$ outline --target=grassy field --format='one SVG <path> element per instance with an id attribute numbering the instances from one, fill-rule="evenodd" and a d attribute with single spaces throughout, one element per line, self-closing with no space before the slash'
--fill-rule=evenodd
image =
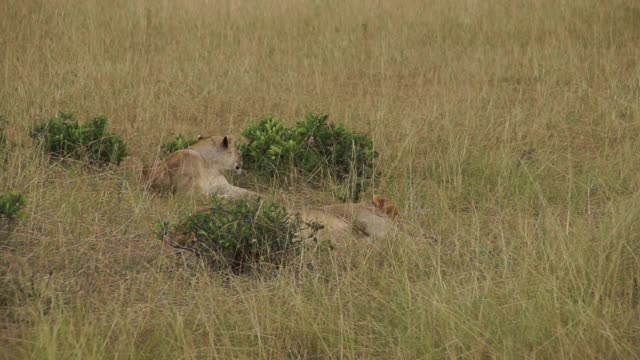
<path id="1" fill-rule="evenodd" d="M 26 217 L 1 244 L 0 358 L 70 359 L 117 358 L 175 359 L 180 358 L 639 358 L 640 351 L 640 3 L 634 0 L 517 1 L 441 0 L 420 1 L 202 0 L 70 1 L 6 0 L 0 2 L 0 111 L 13 149 L 0 174 L 0 192 L 17 191 L 27 195 Z M 380 154 L 376 192 L 395 199 L 405 217 L 429 233 L 429 240 L 395 237 L 366 244 L 353 239 L 344 251 L 324 254 L 318 267 L 293 266 L 265 276 L 229 277 L 180 260 L 153 237 L 153 225 L 193 210 L 200 204 L 187 196 L 159 197 L 144 191 L 138 175 L 139 164 L 153 160 L 160 144 L 176 134 L 237 134 L 254 120 L 272 114 L 291 123 L 309 112 L 324 113 L 354 129 L 371 135 Z M 99 113 L 108 116 L 112 131 L 122 134 L 129 146 L 130 159 L 118 168 L 100 173 L 50 162 L 37 151 L 27 134 L 31 124 L 64 110 L 74 110 L 82 120 Z"/>

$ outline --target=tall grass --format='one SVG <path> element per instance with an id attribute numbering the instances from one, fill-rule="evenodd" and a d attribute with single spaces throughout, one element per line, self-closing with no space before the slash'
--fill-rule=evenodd
<path id="1" fill-rule="evenodd" d="M 519 1 L 434 0 L 430 1 L 220 1 L 216 0 L 136 1 L 0 1 L 0 110 L 12 148 L 0 175 L 0 192 L 17 191 L 27 195 L 26 217 L 1 243 L 0 357 L 5 358 L 302 358 L 488 358 L 635 358 L 640 350 L 640 172 L 640 4 L 633 0 Z M 381 171 L 376 188 L 400 204 L 403 215 L 430 233 L 429 240 L 394 237 L 367 244 L 354 239 L 343 250 L 325 253 L 322 257 L 260 278 L 210 274 L 198 264 L 175 256 L 154 240 L 152 228 L 157 221 L 194 210 L 200 199 L 154 196 L 143 191 L 135 159 L 119 169 L 96 173 L 49 162 L 38 153 L 27 136 L 29 126 L 62 110 L 74 110 L 81 119 L 97 113 L 108 115 L 113 131 L 126 137 L 131 157 L 150 162 L 161 142 L 172 134 L 236 134 L 253 120 L 269 114 L 296 120 L 308 112 L 325 113 L 374 139 Z"/>

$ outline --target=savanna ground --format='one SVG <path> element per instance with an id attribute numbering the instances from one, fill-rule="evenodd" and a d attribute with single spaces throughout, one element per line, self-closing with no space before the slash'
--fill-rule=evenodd
<path id="1" fill-rule="evenodd" d="M 13 148 L 0 176 L 0 191 L 18 191 L 27 195 L 26 217 L 2 243 L 1 358 L 346 358 L 636 358 L 640 350 L 640 3 L 634 0 L 518 1 L 439 0 L 425 1 L 205 1 L 21 1 L 0 1 L 0 110 Z M 340 254 L 327 252 L 318 267 L 294 266 L 263 276 L 229 277 L 177 259 L 153 237 L 154 223 L 194 210 L 199 204 L 191 198 L 154 196 L 142 189 L 135 164 L 153 159 L 160 143 L 175 134 L 233 134 L 268 113 L 292 122 L 311 111 L 330 114 L 332 119 L 371 136 L 380 154 L 376 191 L 394 198 L 406 218 L 421 225 L 430 236 L 425 240 L 397 237 L 377 240 L 373 246 L 352 240 Z M 30 125 L 62 110 L 75 110 L 81 120 L 99 113 L 110 118 L 110 128 L 128 141 L 131 160 L 117 168 L 101 172 L 50 162 L 36 151 L 27 134 Z"/>

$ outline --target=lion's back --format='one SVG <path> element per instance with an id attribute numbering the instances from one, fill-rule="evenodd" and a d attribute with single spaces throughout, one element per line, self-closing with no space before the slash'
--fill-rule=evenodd
<path id="1" fill-rule="evenodd" d="M 177 151 L 169 155 L 167 159 L 158 161 L 150 168 L 143 169 L 143 176 L 146 182 L 154 189 L 175 191 L 186 187 L 190 187 L 196 184 L 202 175 L 204 161 L 201 155 L 195 151 L 186 149 Z"/>

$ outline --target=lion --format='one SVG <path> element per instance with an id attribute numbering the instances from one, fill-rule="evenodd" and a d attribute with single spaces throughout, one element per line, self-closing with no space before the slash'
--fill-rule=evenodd
<path id="1" fill-rule="evenodd" d="M 232 141 L 231 135 L 221 136 L 199 137 L 197 142 L 188 148 L 171 153 L 165 160 L 156 161 L 154 165 L 143 169 L 143 178 L 150 187 L 157 190 L 167 190 L 172 192 L 183 191 L 191 192 L 207 196 L 215 194 L 226 197 L 233 198 L 244 196 L 256 196 L 256 193 L 230 184 L 224 174 L 225 171 L 234 171 L 238 174 L 242 174 L 242 156 Z"/>
<path id="2" fill-rule="evenodd" d="M 361 203 L 345 203 L 322 206 L 313 208 L 291 209 L 290 214 L 298 212 L 305 222 L 317 222 L 323 225 L 325 234 L 335 239 L 344 238 L 345 235 L 355 235 L 371 240 L 378 237 L 385 237 L 391 234 L 399 232 L 414 236 L 423 236 L 419 231 L 401 218 L 398 207 L 388 198 L 382 195 L 374 195 L 371 204 Z"/>
<path id="3" fill-rule="evenodd" d="M 407 223 L 401 219 L 398 207 L 385 196 L 381 195 L 374 195 L 372 204 L 358 203 L 344 203 L 304 209 L 289 208 L 288 213 L 292 216 L 300 215 L 302 220 L 307 223 L 316 222 L 323 226 L 316 238 L 324 240 L 328 239 L 334 244 L 339 246 L 352 237 L 363 238 L 371 242 L 376 238 L 388 236 L 397 232 L 412 236 L 421 236 L 421 232 L 416 232 L 414 228 L 409 228 Z M 175 237 L 165 239 L 166 244 L 179 249 L 187 248 L 192 238 L 178 233 Z M 312 242 L 316 232 L 311 228 L 307 228 L 300 234 L 302 239 Z M 193 213 L 191 217 L 210 211 L 210 208 L 203 208 Z"/>

